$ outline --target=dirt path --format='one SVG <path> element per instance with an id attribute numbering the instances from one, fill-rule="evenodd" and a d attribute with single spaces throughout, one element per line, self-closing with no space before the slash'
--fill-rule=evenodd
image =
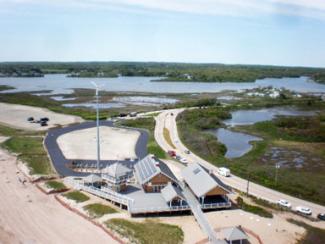
<path id="1" fill-rule="evenodd" d="M 0 148 L 0 239 L 0 243 L 117 243 L 111 237 L 102 230 L 79 216 L 71 212 L 63 207 L 55 200 L 53 196 L 47 196 L 39 191 L 34 185 L 27 183 L 24 185 L 18 181 L 16 165 L 16 158 Z"/>

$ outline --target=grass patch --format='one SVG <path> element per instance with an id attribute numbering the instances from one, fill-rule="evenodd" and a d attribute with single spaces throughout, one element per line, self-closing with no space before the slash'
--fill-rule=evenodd
<path id="1" fill-rule="evenodd" d="M 176 148 L 171 139 L 170 132 L 165 126 L 163 129 L 163 134 L 165 139 L 170 146 L 174 149 Z"/>
<path id="2" fill-rule="evenodd" d="M 283 207 L 282 207 L 275 203 L 272 203 L 263 199 L 255 197 L 256 196 L 249 195 L 249 198 L 255 203 L 264 207 L 269 208 L 274 210 L 283 211 L 289 211 L 291 210 Z"/>
<path id="3" fill-rule="evenodd" d="M 126 220 L 122 219 L 112 219 L 106 222 L 107 227 L 117 232 L 124 237 L 127 237 L 132 242 L 146 244 L 177 244 L 183 242 L 184 234 L 181 228 L 177 226 L 149 221 L 149 220 L 145 222 L 141 223 Z"/>
<path id="4" fill-rule="evenodd" d="M 4 125 L 0 124 L 0 135 L 5 136 L 9 136 L 7 137 L 14 136 L 35 136 L 39 135 L 40 136 L 45 134 L 45 132 L 41 131 L 30 131 L 19 129 L 12 128 Z"/>
<path id="5" fill-rule="evenodd" d="M 41 137 L 17 136 L 13 136 L 2 144 L 6 149 L 17 154 L 18 154 L 18 158 L 25 162 L 31 170 L 31 174 L 36 174 L 47 175 L 53 173 L 50 162 L 47 156 L 47 154 L 43 146 L 43 138 Z"/>
<path id="6" fill-rule="evenodd" d="M 117 211 L 113 208 L 109 206 L 98 203 L 94 203 L 96 204 L 90 204 L 85 206 L 84 208 L 90 215 L 91 216 L 97 218 L 101 217 L 106 214 L 116 213 L 119 211 Z"/>
<path id="7" fill-rule="evenodd" d="M 45 184 L 46 187 L 52 189 L 56 190 L 58 191 L 67 189 L 67 187 L 61 182 L 56 181 L 52 180 L 51 181 L 47 181 Z"/>
<path id="8" fill-rule="evenodd" d="M 265 209 L 258 206 L 251 205 L 244 202 L 244 201 L 241 197 L 237 197 L 236 202 L 237 200 L 238 207 L 245 211 L 258 215 L 262 217 L 269 218 L 273 218 L 273 214 Z"/>
<path id="9" fill-rule="evenodd" d="M 62 195 L 69 199 L 76 201 L 77 203 L 84 202 L 90 199 L 88 196 L 79 191 L 71 191 L 73 192 L 69 192 Z"/>
<path id="10" fill-rule="evenodd" d="M 148 143 L 147 145 L 147 149 L 149 154 L 154 154 L 156 157 L 164 159 L 167 157 L 165 151 L 159 146 L 155 140 L 154 136 L 155 120 L 152 118 L 138 118 L 140 119 L 130 120 L 123 120 L 119 122 L 120 125 L 129 127 L 145 129 L 148 131 L 149 135 Z"/>
<path id="11" fill-rule="evenodd" d="M 303 237 L 302 239 L 298 240 L 297 244 L 323 244 L 325 239 L 325 230 L 311 226 L 303 222 L 292 219 L 288 219 L 289 222 L 297 225 L 306 229 L 306 233 Z"/>

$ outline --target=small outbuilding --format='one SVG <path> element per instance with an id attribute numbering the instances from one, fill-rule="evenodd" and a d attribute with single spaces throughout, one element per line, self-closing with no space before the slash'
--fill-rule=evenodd
<path id="1" fill-rule="evenodd" d="M 239 227 L 228 227 L 230 228 L 225 228 L 220 230 L 220 234 L 224 240 L 231 244 L 239 243 L 242 244 L 243 242 L 248 240 L 248 237 L 246 233 Z"/>
<path id="2" fill-rule="evenodd" d="M 152 155 L 149 155 L 144 158 L 135 164 L 134 168 L 135 172 L 136 181 L 140 184 L 145 192 L 160 192 L 168 183 L 177 184 L 177 179 L 175 176 L 166 164 Z"/>

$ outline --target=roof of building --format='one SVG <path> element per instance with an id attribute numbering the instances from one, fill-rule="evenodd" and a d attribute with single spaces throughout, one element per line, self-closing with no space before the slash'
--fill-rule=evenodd
<path id="1" fill-rule="evenodd" d="M 244 231 L 240 228 L 236 227 L 231 227 L 223 229 L 220 231 L 224 239 L 228 240 L 226 241 L 230 241 L 243 240 L 248 239 L 248 237 Z"/>
<path id="2" fill-rule="evenodd" d="M 135 164 L 134 169 L 135 167 L 135 175 L 137 179 L 140 184 L 144 184 L 151 180 L 153 177 L 161 173 L 163 174 L 172 180 L 176 182 L 177 180 L 175 176 L 166 164 L 152 155 L 149 155 L 144 158 Z"/>
<path id="3" fill-rule="evenodd" d="M 181 173 L 185 181 L 197 197 L 201 197 L 203 196 L 213 189 L 218 186 L 217 182 L 198 164 L 197 163 L 193 163 L 188 165 L 185 169 L 183 169 Z"/>
<path id="4" fill-rule="evenodd" d="M 102 174 L 104 175 L 106 174 L 114 178 L 119 178 L 130 174 L 131 172 L 132 174 L 132 169 L 129 168 L 120 163 L 116 162 L 114 163 L 109 165 L 102 170 Z"/>
<path id="5" fill-rule="evenodd" d="M 161 192 L 166 202 L 168 202 L 172 201 L 175 197 L 180 197 L 178 198 L 184 199 L 184 197 L 180 189 L 176 187 L 175 187 L 170 183 L 168 183 L 167 186 L 162 189 Z"/>
<path id="6" fill-rule="evenodd" d="M 83 179 L 85 182 L 89 183 L 93 183 L 97 182 L 102 181 L 102 178 L 99 176 L 95 174 L 91 174 L 89 175 Z"/>

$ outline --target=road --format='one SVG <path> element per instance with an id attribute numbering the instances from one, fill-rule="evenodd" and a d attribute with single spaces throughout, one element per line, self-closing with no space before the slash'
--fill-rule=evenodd
<path id="1" fill-rule="evenodd" d="M 187 159 L 191 163 L 197 162 L 198 163 L 217 174 L 218 168 L 203 159 L 192 153 L 191 154 L 187 154 L 183 151 L 188 150 L 186 147 L 181 141 L 179 137 L 177 128 L 176 119 L 177 115 L 185 109 L 173 109 L 171 110 L 166 110 L 161 113 L 156 117 L 155 138 L 157 142 L 165 151 L 172 150 L 176 151 L 177 155 Z M 280 199 L 285 199 L 292 203 L 293 210 L 296 206 L 305 206 L 311 208 L 314 218 L 319 213 L 325 213 L 325 207 L 317 204 L 293 197 L 289 195 L 273 190 L 252 182 L 250 182 L 249 187 L 249 194 L 268 201 L 272 202 L 276 202 Z M 231 174 L 231 177 L 225 177 L 218 175 L 219 178 L 226 184 L 230 186 L 243 192 L 246 192 L 247 186 L 247 180 L 241 178 Z M 172 146 L 167 143 L 164 137 L 163 132 L 164 126 L 169 130 L 172 142 L 175 145 L 176 149 L 172 148 Z"/>

